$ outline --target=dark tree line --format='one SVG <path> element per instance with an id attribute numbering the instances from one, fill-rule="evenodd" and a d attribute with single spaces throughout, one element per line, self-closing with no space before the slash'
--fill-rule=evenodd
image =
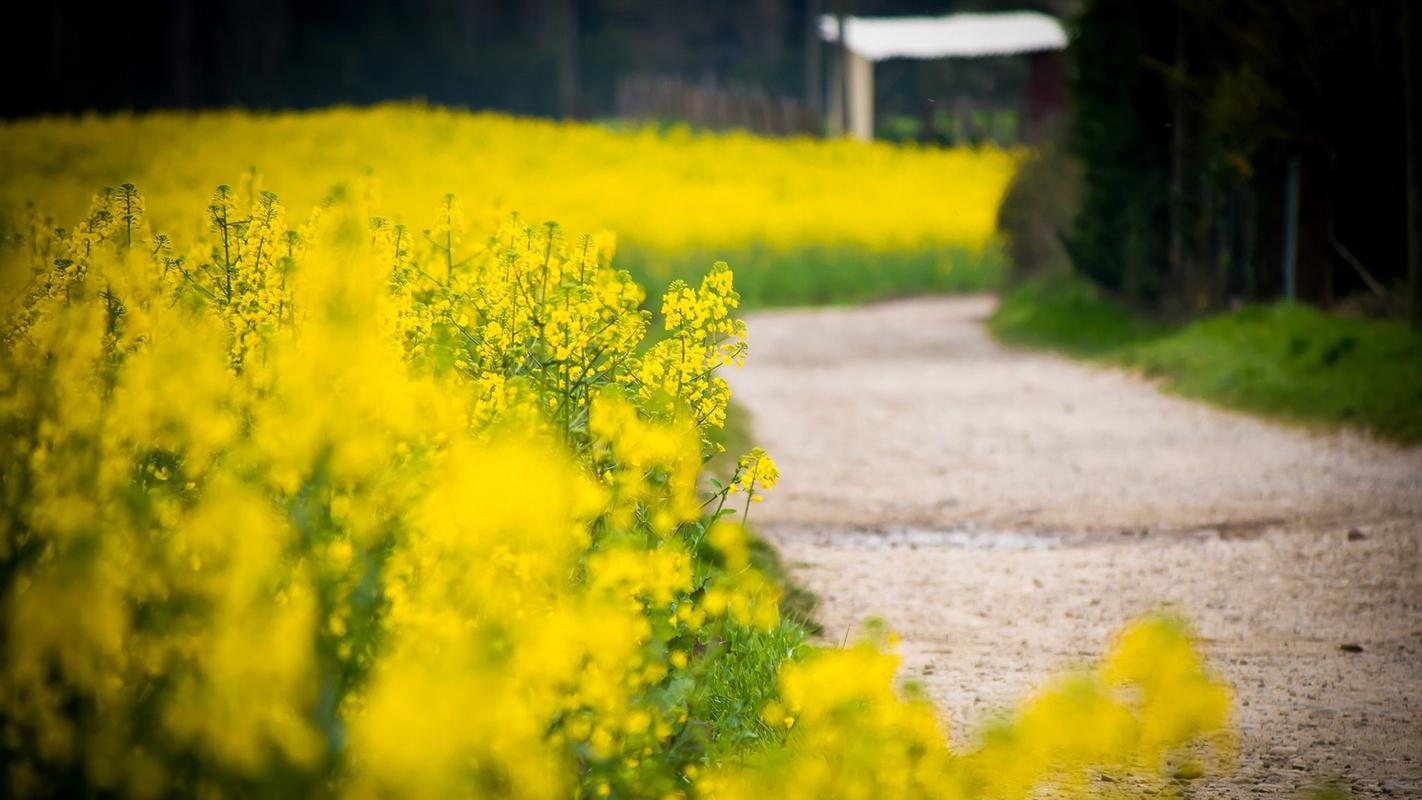
<path id="1" fill-rule="evenodd" d="M 1067 244 L 1078 270 L 1140 303 L 1194 311 L 1232 297 L 1269 298 L 1289 295 L 1325 306 L 1353 292 L 1377 293 L 1380 303 L 1403 304 L 1409 267 L 1408 163 L 1415 163 L 1416 139 L 1409 147 L 1406 0 L 1359 3 L 1348 0 L 1087 0 L 1077 22 L 1072 48 L 1075 70 L 1069 148 L 1083 163 L 1085 181 L 1080 214 Z"/>
<path id="2" fill-rule="evenodd" d="M 646 0 L 51 0 L 41 3 L 11 4 L 0 37 L 0 60 L 12 77 L 0 108 L 6 116 L 90 110 L 233 106 L 290 108 L 414 98 L 452 105 L 541 115 L 596 116 L 612 113 L 617 78 L 627 75 L 666 75 L 712 86 L 739 86 L 811 100 L 827 65 L 811 32 L 811 20 L 820 13 L 930 14 L 1005 4 L 987 0 L 742 0 L 705 4 Z M 1028 7 L 1050 7 L 1062 0 L 1033 0 Z"/>

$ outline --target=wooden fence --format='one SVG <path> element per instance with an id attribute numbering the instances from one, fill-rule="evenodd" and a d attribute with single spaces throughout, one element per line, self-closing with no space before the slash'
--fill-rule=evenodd
<path id="1" fill-rule="evenodd" d="M 738 128 L 766 135 L 819 135 L 822 129 L 821 121 L 806 104 L 794 98 L 770 96 L 760 91 L 699 86 L 677 78 L 649 76 L 632 76 L 617 81 L 616 101 L 619 117 L 642 119 L 678 119 L 687 121 L 694 126 L 718 129 Z"/>

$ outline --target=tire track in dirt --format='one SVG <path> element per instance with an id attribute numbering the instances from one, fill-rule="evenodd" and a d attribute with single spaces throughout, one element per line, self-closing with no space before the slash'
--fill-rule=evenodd
<path id="1" fill-rule="evenodd" d="M 731 379 L 736 398 L 751 411 L 756 440 L 781 464 L 782 485 L 757 512 L 756 526 L 780 547 L 795 577 L 819 596 L 828 638 L 839 640 L 870 615 L 882 616 L 903 636 L 904 676 L 921 680 L 966 741 L 974 724 L 1022 695 L 1054 669 L 1094 657 L 1124 620 L 1166 602 L 1194 621 L 1215 666 L 1236 685 L 1242 742 L 1238 770 L 1197 787 L 1205 796 L 1289 796 L 1317 777 L 1341 777 L 1361 796 L 1422 796 L 1422 449 L 1382 445 L 1354 432 L 1319 436 L 1164 394 L 1140 378 L 1050 355 L 1002 348 L 982 330 L 993 298 L 957 297 L 898 301 L 849 309 L 792 310 L 751 316 L 752 357 Z"/>

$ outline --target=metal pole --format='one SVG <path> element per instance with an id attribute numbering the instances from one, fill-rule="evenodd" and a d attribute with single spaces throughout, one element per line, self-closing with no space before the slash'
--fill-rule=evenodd
<path id="1" fill-rule="evenodd" d="M 823 77 L 821 65 L 821 35 L 820 24 L 821 4 L 820 0 L 808 0 L 806 13 L 808 18 L 806 27 L 805 50 L 805 82 L 806 102 L 810 113 L 818 117 L 822 109 L 823 87 Z"/>
<path id="2" fill-rule="evenodd" d="M 1296 278 L 1300 171 L 1299 157 L 1295 156 L 1289 160 L 1285 183 L 1283 262 L 1284 296 L 1288 302 L 1294 302 L 1296 298 Z"/>
<path id="3" fill-rule="evenodd" d="M 1412 2 L 1403 2 L 1404 85 L 1404 121 L 1407 250 L 1407 270 L 1410 287 L 1409 312 L 1413 326 L 1422 330 L 1422 158 L 1417 149 L 1422 146 L 1418 131 L 1422 123 L 1417 94 L 1422 88 L 1422 58 L 1419 53 L 1422 43 L 1417 40 L 1422 33 L 1422 13 Z"/>

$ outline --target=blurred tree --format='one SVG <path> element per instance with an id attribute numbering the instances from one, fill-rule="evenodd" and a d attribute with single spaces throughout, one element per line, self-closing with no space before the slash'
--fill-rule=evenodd
<path id="1" fill-rule="evenodd" d="M 617 78 L 628 75 L 666 75 L 703 84 L 755 88 L 774 95 L 816 98 L 827 59 L 817 58 L 816 17 L 825 10 L 862 14 L 939 14 L 957 10 L 1037 8 L 1061 12 L 1076 0 L 734 0 L 722 3 L 671 3 L 648 0 L 80 0 L 51 0 L 45 3 L 14 3 L 0 32 L 0 64 L 26 80 L 13 82 L 0 102 L 0 114 L 10 117 L 45 112 L 238 105 L 292 107 L 413 98 L 454 105 L 543 115 L 596 116 L 612 113 Z M 988 64 L 978 83 L 1011 83 L 1014 66 Z M 906 95 L 902 107 L 916 114 L 918 98 Z"/>
<path id="2" fill-rule="evenodd" d="M 1140 3 L 1133 0 L 1090 0 L 1077 20 L 1071 48 L 1076 70 L 1071 87 L 1073 97 L 1070 149 L 1084 166 L 1080 214 L 1069 243 L 1075 267 L 1107 288 L 1151 304 L 1159 298 L 1167 256 L 1165 233 L 1169 220 L 1168 204 L 1170 111 L 1159 72 L 1147 68 L 1144 57 L 1169 53 L 1173 42 L 1170 29 L 1175 10 L 1165 3 Z"/>
<path id="3" fill-rule="evenodd" d="M 1344 0 L 1170 0 L 1158 3 L 1087 0 L 1071 48 L 1076 64 L 1071 148 L 1085 166 L 1083 205 L 1071 242 L 1077 267 L 1104 285 L 1144 303 L 1196 310 L 1235 296 L 1267 297 L 1279 294 L 1290 279 L 1298 298 L 1327 306 L 1343 293 L 1403 280 L 1406 244 L 1403 99 L 1400 22 L 1404 0 L 1359 4 Z"/>
<path id="4" fill-rule="evenodd" d="M 1405 98 L 1406 197 L 1408 278 L 1410 285 L 1410 314 L 1414 327 L 1422 328 L 1422 168 L 1421 137 L 1422 115 L 1418 95 L 1422 88 L 1422 35 L 1422 12 L 1411 6 L 1405 6 L 1403 27 L 1404 47 L 1403 79 Z"/>

